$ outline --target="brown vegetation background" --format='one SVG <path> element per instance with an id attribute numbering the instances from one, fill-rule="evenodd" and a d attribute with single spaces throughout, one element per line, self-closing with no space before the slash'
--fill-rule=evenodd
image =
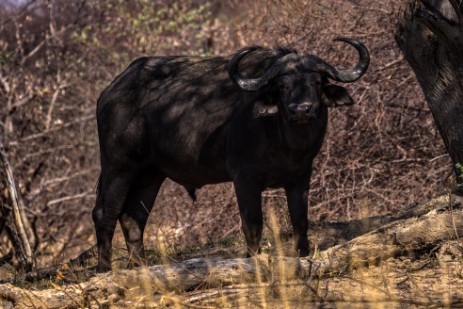
<path id="1" fill-rule="evenodd" d="M 14 1 L 0 0 L 0 139 L 6 149 L 23 200 L 39 240 L 35 253 L 41 266 L 50 265 L 73 257 L 95 243 L 91 213 L 95 200 L 94 191 L 99 172 L 99 155 L 95 115 L 96 102 L 99 94 L 134 58 L 146 55 L 228 55 L 247 45 L 282 46 L 296 49 L 301 53 L 314 53 L 339 66 L 352 66 L 356 60 L 356 53 L 341 43 L 334 43 L 332 39 L 342 36 L 358 39 L 369 47 L 372 61 L 368 72 L 360 81 L 346 86 L 357 103 L 352 107 L 331 110 L 329 127 L 324 146 L 316 161 L 310 191 L 310 220 L 348 220 L 399 211 L 445 190 L 451 170 L 450 162 L 413 72 L 402 58 L 393 38 L 394 27 L 401 6 L 406 4 L 406 0 L 322 0 L 262 0 L 246 3 L 237 0 L 221 1 L 215 0 L 159 1 L 85 0 L 60 1 L 56 0 Z M 193 246 L 236 236 L 240 233 L 239 216 L 232 185 L 226 184 L 205 187 L 198 192 L 198 201 L 193 203 L 182 187 L 166 181 L 157 200 L 145 235 L 147 248 L 174 248 L 188 245 Z M 284 228 L 290 230 L 283 192 L 278 189 L 264 192 L 264 209 L 276 211 Z M 9 251 L 8 232 L 1 217 L 1 255 Z M 10 204 L 2 181 L 0 204 L 3 214 Z M 118 231 L 116 245 L 123 246 Z"/>

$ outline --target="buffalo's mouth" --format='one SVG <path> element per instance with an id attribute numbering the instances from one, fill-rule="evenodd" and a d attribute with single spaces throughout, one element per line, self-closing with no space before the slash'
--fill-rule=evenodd
<path id="1" fill-rule="evenodd" d="M 316 116 L 314 115 L 309 115 L 307 116 L 302 118 L 298 117 L 290 117 L 289 120 L 290 123 L 299 124 L 306 124 L 316 119 Z"/>

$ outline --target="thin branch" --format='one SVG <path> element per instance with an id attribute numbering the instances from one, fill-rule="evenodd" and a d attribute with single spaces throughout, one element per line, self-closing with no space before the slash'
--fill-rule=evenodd
<path id="1" fill-rule="evenodd" d="M 88 115 L 81 118 L 71 121 L 59 126 L 51 127 L 50 129 L 34 134 L 27 136 L 23 138 L 18 141 L 12 141 L 8 143 L 8 146 L 18 146 L 20 141 L 21 142 L 25 142 L 33 140 L 39 138 L 43 137 L 52 132 L 61 130 L 76 124 L 95 119 L 95 115 Z"/>
<path id="2" fill-rule="evenodd" d="M 62 80 L 61 75 L 61 70 L 58 70 L 56 80 L 57 78 L 57 83 L 58 85 L 52 96 L 48 110 L 46 118 L 45 128 L 47 131 L 50 127 L 52 120 L 52 114 L 57 101 L 59 96 L 60 92 L 68 87 L 70 84 L 66 79 Z"/>
<path id="3" fill-rule="evenodd" d="M 47 203 L 47 206 L 51 206 L 57 204 L 68 201 L 82 198 L 92 196 L 92 198 L 95 194 L 95 192 L 93 190 L 82 193 L 73 195 L 60 198 L 52 200 Z"/>

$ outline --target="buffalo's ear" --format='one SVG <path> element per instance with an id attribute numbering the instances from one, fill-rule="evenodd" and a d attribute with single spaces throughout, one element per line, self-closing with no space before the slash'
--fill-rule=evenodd
<path id="1" fill-rule="evenodd" d="M 322 101 L 325 105 L 329 107 L 346 106 L 355 104 L 353 100 L 344 87 L 339 86 L 332 84 L 327 83 L 323 86 Z"/>

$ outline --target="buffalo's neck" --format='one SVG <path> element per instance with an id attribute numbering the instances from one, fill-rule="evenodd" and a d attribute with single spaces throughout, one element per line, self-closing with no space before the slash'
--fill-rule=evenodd
<path id="1" fill-rule="evenodd" d="M 317 119 L 313 119 L 306 123 L 295 123 L 287 122 L 281 118 L 278 119 L 278 130 L 279 140 L 283 147 L 292 149 L 293 150 L 299 150 L 303 151 L 305 150 L 318 152 L 322 144 L 326 130 L 327 124 L 327 110 L 322 110 Z"/>

